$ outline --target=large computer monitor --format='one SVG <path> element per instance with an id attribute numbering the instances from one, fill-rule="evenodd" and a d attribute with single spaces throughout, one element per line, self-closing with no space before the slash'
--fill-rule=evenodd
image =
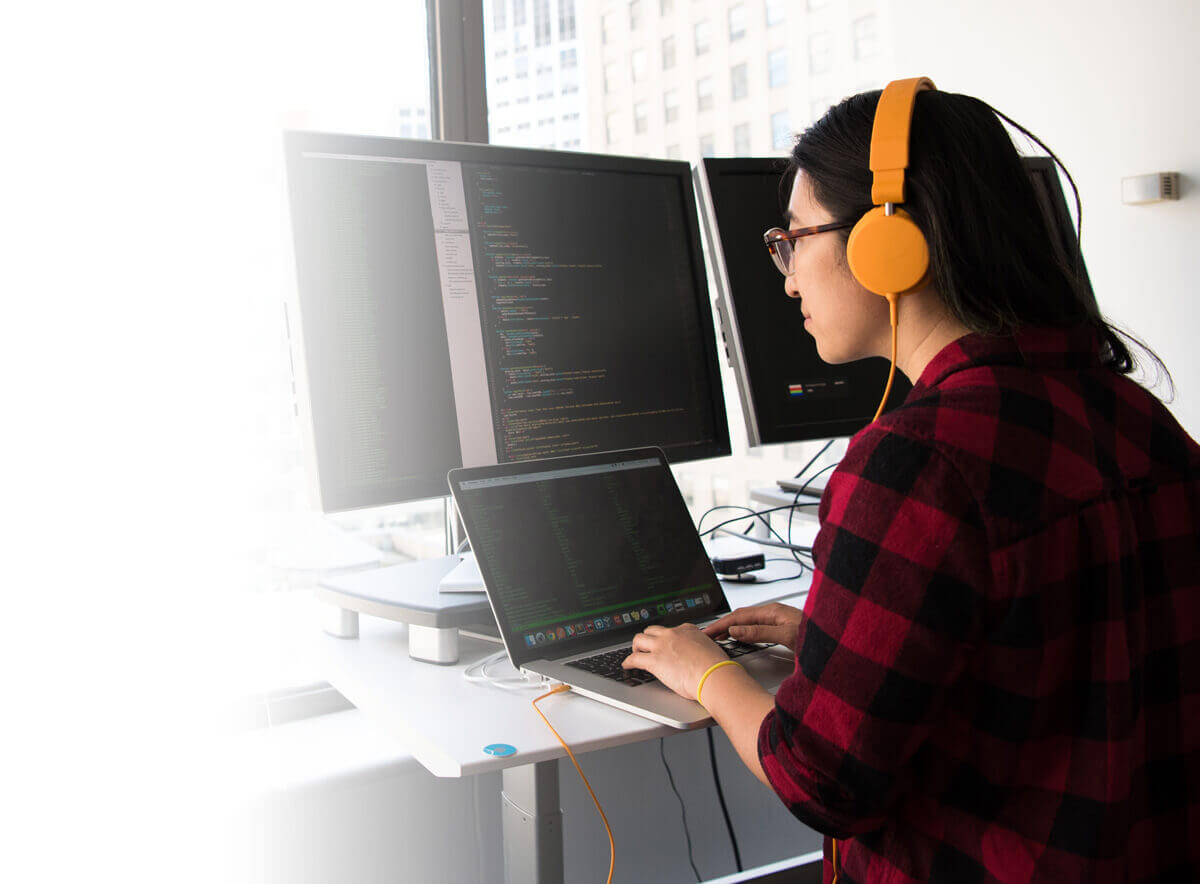
<path id="1" fill-rule="evenodd" d="M 675 462 L 728 454 L 730 450 L 690 167 L 678 162 L 387 138 L 289 131 L 285 137 L 296 258 L 303 379 L 322 510 L 331 512 L 445 495 L 449 468 L 656 444 Z"/>
<path id="2" fill-rule="evenodd" d="M 734 371 L 751 446 L 854 435 L 872 419 L 884 388 L 889 368 L 887 360 L 876 358 L 840 365 L 823 363 L 795 305 L 784 295 L 783 281 L 762 245 L 762 231 L 779 224 L 786 195 L 780 191 L 788 161 L 777 158 L 738 159 L 705 159 L 696 173 L 718 294 L 718 310 L 728 359 Z M 1090 291 L 1071 220 L 1054 164 L 1048 157 L 1023 158 L 1059 254 L 1072 266 L 1077 260 Z M 889 409 L 901 403 L 912 386 L 898 372 L 889 399 Z"/>

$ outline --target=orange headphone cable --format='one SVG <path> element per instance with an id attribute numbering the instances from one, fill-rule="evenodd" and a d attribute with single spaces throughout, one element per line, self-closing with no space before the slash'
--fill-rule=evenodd
<path id="1" fill-rule="evenodd" d="M 892 388 L 896 370 L 898 331 L 898 306 L 899 296 L 895 294 L 886 295 L 889 305 L 891 332 L 891 365 L 884 393 L 876 413 L 871 422 L 877 421 L 883 411 Z"/>
<path id="2" fill-rule="evenodd" d="M 570 747 L 562 738 L 537 705 L 539 701 L 554 694 L 560 693 L 570 690 L 570 686 L 565 684 L 559 684 L 546 693 L 532 700 L 532 706 L 567 752 L 598 810 L 607 832 L 610 845 L 610 865 L 608 873 L 607 884 L 611 884 L 615 862 L 615 843 L 609 822 L 589 782 L 583 772 Z"/>

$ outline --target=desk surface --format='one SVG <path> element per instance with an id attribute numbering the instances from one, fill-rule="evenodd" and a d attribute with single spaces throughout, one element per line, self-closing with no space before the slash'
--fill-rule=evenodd
<path id="1" fill-rule="evenodd" d="M 564 750 L 529 704 L 540 692 L 533 690 L 508 691 L 464 680 L 462 670 L 500 649 L 498 645 L 462 636 L 459 664 L 438 666 L 409 658 L 407 625 L 363 616 L 358 640 L 321 636 L 322 662 L 330 682 L 377 726 L 396 739 L 433 775 L 451 777 L 473 775 L 563 757 Z M 577 754 L 674 734 L 680 731 L 570 692 L 547 699 L 538 705 Z M 734 608 L 783 599 L 800 608 L 811 577 L 807 576 L 762 586 L 726 586 L 727 597 Z M 516 747 L 516 754 L 503 759 L 484 754 L 483 746 L 502 742 Z M 506 662 L 495 665 L 493 674 L 512 670 Z"/>

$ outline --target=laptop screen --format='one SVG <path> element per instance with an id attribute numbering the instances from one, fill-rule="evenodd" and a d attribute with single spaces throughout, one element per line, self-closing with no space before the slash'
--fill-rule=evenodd
<path id="1" fill-rule="evenodd" d="M 472 544 L 504 640 L 515 665 L 539 658 L 558 658 L 629 639 L 652 622 L 669 626 L 728 612 L 729 606 L 661 450 L 649 448 L 635 451 L 573 457 L 450 471 L 449 482 Z"/>

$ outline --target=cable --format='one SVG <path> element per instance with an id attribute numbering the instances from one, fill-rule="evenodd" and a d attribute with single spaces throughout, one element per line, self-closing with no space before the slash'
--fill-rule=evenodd
<path id="1" fill-rule="evenodd" d="M 558 684 L 548 692 L 531 701 L 533 708 L 565 749 L 593 800 L 604 824 L 610 844 L 610 865 L 606 884 L 611 884 L 615 865 L 615 843 L 608 820 L 589 782 L 583 772 L 570 747 L 562 738 L 537 705 L 539 701 L 547 697 L 570 690 L 570 686 L 565 684 Z"/>
<path id="2" fill-rule="evenodd" d="M 896 365 L 898 338 L 898 306 L 899 294 L 889 294 L 885 296 L 888 300 L 891 330 L 891 364 L 888 378 L 884 393 L 876 413 L 872 419 L 872 423 L 877 420 L 883 412 L 893 385 L 896 369 Z"/>
<path id="3" fill-rule="evenodd" d="M 817 454 L 813 456 L 799 472 L 797 472 L 793 478 L 798 479 L 830 448 L 835 440 L 831 438 L 827 442 Z M 807 481 L 804 487 L 807 487 Z"/>
<path id="4" fill-rule="evenodd" d="M 781 541 L 773 541 L 763 538 L 758 538 L 745 535 L 722 528 L 721 533 L 730 536 L 736 537 L 746 541 L 765 546 L 790 550 L 794 552 L 807 553 L 811 553 L 812 548 L 810 547 L 795 545 Z"/>
<path id="5" fill-rule="evenodd" d="M 469 682 L 482 684 L 504 690 L 540 689 L 546 685 L 544 679 L 537 681 L 532 681 L 519 672 L 513 676 L 491 676 L 486 672 L 489 666 L 503 659 L 507 659 L 507 650 L 502 650 L 491 655 L 464 668 L 462 677 Z M 472 674 L 472 670 L 478 668 L 478 674 Z"/>
<path id="6" fill-rule="evenodd" d="M 797 501 L 790 504 L 785 504 L 754 512 L 753 515 L 760 516 L 784 510 L 792 510 L 796 508 L 810 506 L 819 506 L 819 502 L 815 501 L 801 503 Z M 713 527 L 700 532 L 700 536 L 713 533 L 718 530 L 730 524 L 741 521 L 750 516 L 742 516 L 726 520 Z M 743 509 L 742 507 L 734 507 L 736 508 Z"/>
<path id="7" fill-rule="evenodd" d="M 734 505 L 719 505 L 710 508 L 702 514 L 697 524 L 697 530 L 701 537 L 707 532 L 701 530 L 705 518 L 711 513 L 721 509 L 734 509 L 744 511 L 748 514 L 731 521 L 738 521 L 745 519 L 758 518 L 766 527 L 769 532 L 774 535 L 782 542 L 783 539 L 771 525 L 765 514 L 773 510 L 756 511 L 749 507 Z M 753 527 L 752 522 L 742 534 L 748 533 Z M 728 524 L 731 522 L 725 522 L 721 524 Z"/>
<path id="8" fill-rule="evenodd" d="M 660 754 L 672 789 L 680 805 L 688 853 L 689 861 L 698 883 L 702 881 L 702 877 L 696 866 L 693 853 L 693 847 L 688 827 L 686 809 L 684 802 L 676 786 L 673 775 L 665 754 L 665 738 L 660 738 Z"/>
<path id="9" fill-rule="evenodd" d="M 711 765 L 715 784 L 720 806 L 724 817 L 725 824 L 729 834 L 734 855 L 737 871 L 744 871 L 737 841 L 725 800 L 717 766 L 712 728 L 706 728 L 707 739 Z"/>

